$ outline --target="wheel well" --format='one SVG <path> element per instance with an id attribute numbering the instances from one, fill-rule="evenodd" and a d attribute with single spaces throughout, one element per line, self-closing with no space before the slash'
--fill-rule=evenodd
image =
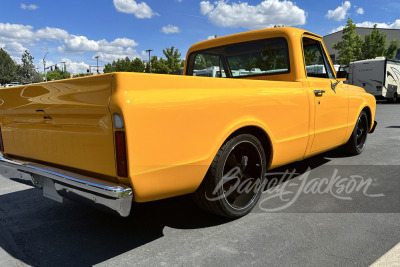
<path id="1" fill-rule="evenodd" d="M 236 136 L 240 135 L 241 134 L 250 134 L 254 136 L 259 140 L 263 147 L 266 156 L 267 168 L 268 169 L 271 163 L 273 152 L 272 144 L 270 138 L 266 132 L 262 129 L 256 126 L 248 126 L 241 128 L 232 133 L 226 140 L 225 142 Z"/>
<path id="2" fill-rule="evenodd" d="M 372 122 L 372 116 L 370 108 L 368 106 L 364 108 L 363 111 L 365 111 L 367 115 L 368 123 L 368 132 L 370 128 L 371 128 Z"/>

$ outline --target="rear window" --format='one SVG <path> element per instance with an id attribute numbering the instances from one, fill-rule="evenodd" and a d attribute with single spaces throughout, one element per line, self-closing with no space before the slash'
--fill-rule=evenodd
<path id="1" fill-rule="evenodd" d="M 287 42 L 285 38 L 272 38 L 247 42 L 225 46 L 217 47 L 190 54 L 187 74 L 196 76 L 217 77 L 243 77 L 261 75 L 289 73 L 290 72 L 288 48 Z"/>

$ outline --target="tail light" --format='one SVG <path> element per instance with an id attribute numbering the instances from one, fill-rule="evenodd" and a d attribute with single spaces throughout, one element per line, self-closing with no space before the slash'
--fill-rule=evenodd
<path id="1" fill-rule="evenodd" d="M 121 131 L 116 131 L 115 134 L 115 141 L 116 157 L 117 173 L 119 177 L 126 177 L 128 176 L 127 169 L 127 164 L 126 147 L 125 136 L 125 132 Z"/>
<path id="2" fill-rule="evenodd" d="M 4 152 L 4 148 L 2 136 L 1 127 L 0 125 L 0 151 L 3 152 Z"/>

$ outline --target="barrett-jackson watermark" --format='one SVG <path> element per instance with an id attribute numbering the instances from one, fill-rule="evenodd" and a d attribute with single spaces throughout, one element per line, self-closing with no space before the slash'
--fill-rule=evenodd
<path id="1" fill-rule="evenodd" d="M 219 190 L 224 189 L 224 185 L 229 183 L 229 189 L 224 191 L 224 195 L 220 195 L 216 197 L 205 197 L 210 201 L 215 201 L 225 197 L 226 198 L 233 193 L 241 194 L 244 193 L 248 194 L 252 191 L 255 193 L 261 190 L 263 194 L 269 195 L 262 198 L 259 203 L 259 207 L 262 211 L 269 212 L 274 212 L 281 211 L 288 208 L 294 204 L 302 194 L 306 194 L 321 195 L 328 194 L 337 199 L 347 201 L 353 200 L 352 194 L 360 193 L 367 197 L 374 198 L 386 196 L 383 193 L 373 194 L 368 191 L 371 186 L 374 182 L 372 178 L 365 178 L 360 175 L 350 175 L 347 177 L 341 177 L 337 168 L 333 169 L 333 174 L 329 177 L 316 177 L 310 178 L 311 168 L 308 168 L 303 174 L 297 173 L 295 169 L 291 171 L 266 173 L 265 178 L 261 183 L 261 179 L 250 178 L 242 179 L 240 167 L 235 167 L 225 174 L 213 191 L 213 195 L 216 195 Z M 264 204 L 269 201 L 279 199 L 280 205 L 275 205 L 270 208 L 265 208 Z"/>

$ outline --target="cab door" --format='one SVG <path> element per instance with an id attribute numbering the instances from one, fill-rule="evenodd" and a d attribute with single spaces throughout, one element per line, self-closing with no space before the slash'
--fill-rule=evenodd
<path id="1" fill-rule="evenodd" d="M 329 62 L 323 46 L 319 39 L 311 37 L 305 37 L 303 40 L 303 47 L 306 69 L 306 73 L 309 85 L 310 93 L 313 97 L 315 111 L 314 124 L 314 136 L 310 151 L 310 153 L 314 153 L 340 145 L 344 142 L 344 138 L 346 134 L 348 113 L 348 99 L 346 91 L 343 87 L 343 83 L 336 80 L 332 68 Z"/>

